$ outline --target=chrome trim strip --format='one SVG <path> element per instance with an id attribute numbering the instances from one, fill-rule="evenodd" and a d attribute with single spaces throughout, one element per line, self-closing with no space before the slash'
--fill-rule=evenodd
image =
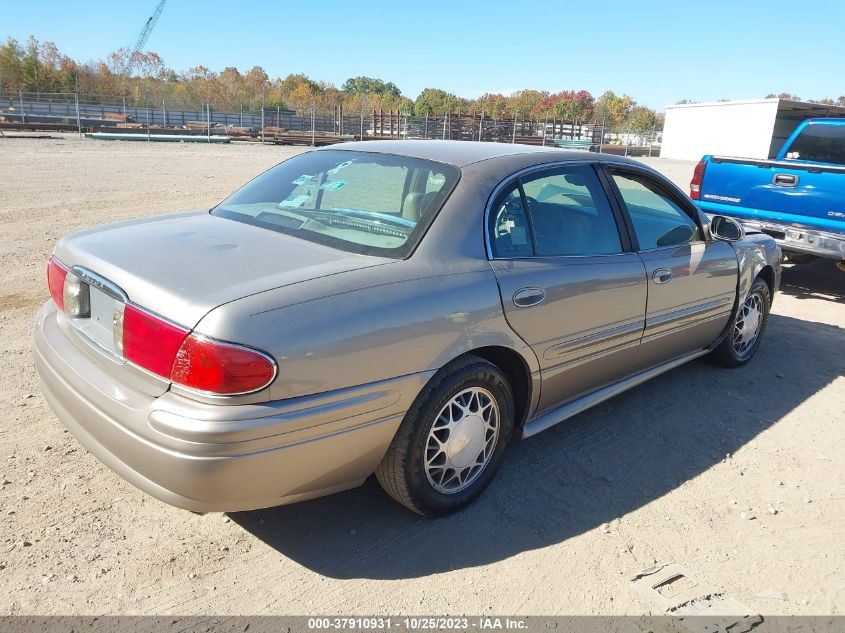
<path id="1" fill-rule="evenodd" d="M 70 270 L 88 284 L 94 286 L 111 297 L 124 303 L 129 303 L 128 297 L 124 291 L 117 285 L 101 276 L 86 268 L 75 265 Z"/>
<path id="2" fill-rule="evenodd" d="M 638 337 L 631 340 L 624 340 L 612 346 L 599 349 L 558 363 L 545 369 L 543 375 L 548 376 L 555 375 L 563 371 L 569 371 L 579 366 L 596 361 L 609 355 L 632 348 L 641 346 L 641 339 Z M 561 356 L 557 356 L 554 360 L 559 361 Z"/>
<path id="3" fill-rule="evenodd" d="M 650 317 L 647 314 L 645 328 L 646 334 L 648 334 L 649 330 L 666 324 L 678 320 L 704 313 L 713 311 L 732 302 L 734 298 L 720 297 L 705 303 L 697 304 L 692 306 Z"/>
<path id="4" fill-rule="evenodd" d="M 553 346 L 549 348 L 544 352 L 543 357 L 548 360 L 553 360 L 569 353 L 575 352 L 604 342 L 608 342 L 620 338 L 638 331 L 642 331 L 644 327 L 644 321 L 641 319 L 633 322 L 584 336 L 573 338 Z"/>
<path id="5" fill-rule="evenodd" d="M 643 344 L 653 341 L 665 336 L 674 334 L 689 328 L 705 324 L 711 321 L 728 317 L 726 321 L 729 325 L 731 322 L 730 315 L 734 314 L 732 307 L 731 309 L 708 315 L 700 318 L 690 323 L 685 323 L 675 324 L 667 328 L 656 330 L 647 330 L 644 335 L 641 342 Z"/>
<path id="6" fill-rule="evenodd" d="M 608 399 L 620 394 L 657 376 L 708 353 L 709 349 L 697 351 L 625 379 L 615 384 L 598 390 L 547 412 L 527 422 L 523 429 L 522 438 L 527 438 L 537 434 Z"/>

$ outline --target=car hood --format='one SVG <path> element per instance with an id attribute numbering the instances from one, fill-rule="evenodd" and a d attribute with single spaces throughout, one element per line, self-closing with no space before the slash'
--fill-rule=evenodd
<path id="1" fill-rule="evenodd" d="M 69 235 L 57 244 L 54 255 L 66 265 L 84 267 L 118 285 L 131 301 L 186 327 L 194 327 L 205 314 L 219 305 L 260 292 L 348 271 L 390 263 L 396 260 L 349 253 L 263 228 L 215 216 L 205 210 L 162 216 L 104 226 Z"/>

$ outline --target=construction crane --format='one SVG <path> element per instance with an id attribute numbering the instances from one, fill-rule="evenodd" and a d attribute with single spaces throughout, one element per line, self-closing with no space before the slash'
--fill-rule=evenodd
<path id="1" fill-rule="evenodd" d="M 133 55 L 137 52 L 141 52 L 143 48 L 146 44 L 161 14 L 166 3 L 166 0 L 161 0 L 157 6 L 153 14 L 147 20 L 134 46 L 130 51 Z"/>

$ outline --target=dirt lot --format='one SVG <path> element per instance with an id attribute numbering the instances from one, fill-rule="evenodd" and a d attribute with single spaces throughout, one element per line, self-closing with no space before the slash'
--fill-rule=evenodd
<path id="1" fill-rule="evenodd" d="M 631 589 L 631 574 L 656 563 L 675 561 L 722 588 L 725 594 L 764 614 L 845 614 L 845 334 L 845 277 L 828 262 L 787 270 L 758 358 L 746 368 L 729 372 L 698 361 L 638 388 L 533 439 L 514 445 L 495 483 L 477 504 L 459 515 L 437 521 L 423 520 L 391 502 L 372 479 L 356 490 L 301 504 L 253 513 L 193 515 L 147 497 L 110 472 L 67 435 L 40 395 L 29 346 L 34 315 L 46 295 L 43 266 L 58 236 L 88 226 L 137 216 L 210 205 L 241 183 L 296 150 L 276 147 L 101 143 L 68 137 L 60 140 L 0 139 L 0 264 L 4 272 L 0 298 L 0 483 L 0 614 L 411 613 L 624 614 L 659 613 L 659 608 Z M 654 159 L 650 162 L 685 186 L 693 164 Z"/>

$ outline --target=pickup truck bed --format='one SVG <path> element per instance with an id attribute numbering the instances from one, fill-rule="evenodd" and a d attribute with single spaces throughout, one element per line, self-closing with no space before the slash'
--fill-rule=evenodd
<path id="1" fill-rule="evenodd" d="M 774 160 L 763 160 L 705 155 L 695 170 L 690 195 L 705 213 L 732 216 L 750 228 L 760 230 L 774 237 L 786 254 L 797 260 L 803 255 L 845 260 L 845 119 L 812 119 L 801 123 Z"/>

